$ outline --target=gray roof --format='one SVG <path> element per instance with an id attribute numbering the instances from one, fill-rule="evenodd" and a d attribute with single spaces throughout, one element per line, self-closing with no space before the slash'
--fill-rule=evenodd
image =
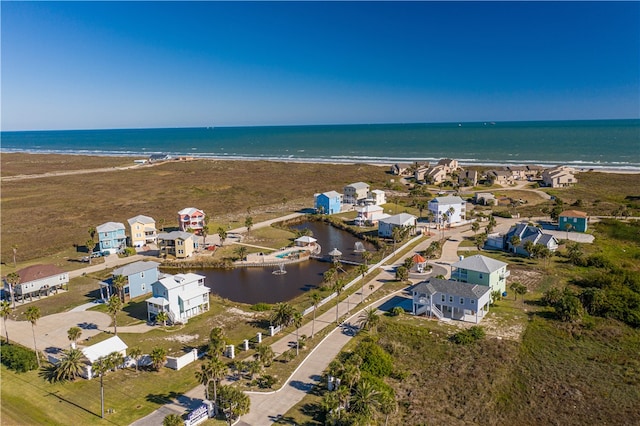
<path id="1" fill-rule="evenodd" d="M 116 231 L 122 229 L 124 231 L 125 227 L 122 223 L 114 222 L 108 222 L 103 224 L 102 224 L 97 227 L 96 230 L 98 233 L 105 232 L 111 232 Z"/>
<path id="2" fill-rule="evenodd" d="M 128 219 L 128 223 L 131 225 L 138 222 L 144 224 L 153 224 L 155 223 L 154 219 L 148 216 L 143 215 L 139 215 L 132 218 Z"/>
<path id="3" fill-rule="evenodd" d="M 342 195 L 336 191 L 332 190 L 334 191 L 323 192 L 325 193 L 319 194 L 325 196 L 328 198 L 334 198 L 339 197 Z"/>
<path id="4" fill-rule="evenodd" d="M 157 268 L 161 263 L 150 261 L 138 261 L 123 266 L 112 271 L 114 276 L 118 275 L 129 276 L 144 271 Z"/>
<path id="5" fill-rule="evenodd" d="M 366 183 L 362 182 L 357 182 L 345 186 L 345 188 L 348 187 L 352 187 L 358 189 L 368 189 L 369 187 L 370 186 Z"/>
<path id="6" fill-rule="evenodd" d="M 481 255 L 475 255 L 463 259 L 456 263 L 452 264 L 453 267 L 465 269 L 483 273 L 492 273 L 508 265 L 504 262 L 503 262 Z"/>
<path id="7" fill-rule="evenodd" d="M 412 288 L 412 292 L 423 293 L 430 295 L 437 293 L 442 293 L 472 299 L 478 299 L 490 292 L 490 286 L 485 286 L 435 278 L 430 278 L 429 280 L 421 282 Z"/>
<path id="8" fill-rule="evenodd" d="M 194 234 L 182 231 L 171 231 L 173 232 L 166 233 L 162 233 L 158 234 L 158 239 L 161 240 L 172 240 L 181 239 L 185 240 L 194 237 Z"/>
<path id="9" fill-rule="evenodd" d="M 379 219 L 379 222 L 382 222 L 394 225 L 403 225 L 407 223 L 408 221 L 413 220 L 415 221 L 416 217 L 410 214 L 406 213 L 402 213 L 383 219 Z"/>
<path id="10" fill-rule="evenodd" d="M 432 200 L 432 202 L 436 202 L 441 205 L 462 204 L 466 203 L 465 202 L 461 197 L 457 196 L 445 196 L 443 197 L 437 197 Z"/>

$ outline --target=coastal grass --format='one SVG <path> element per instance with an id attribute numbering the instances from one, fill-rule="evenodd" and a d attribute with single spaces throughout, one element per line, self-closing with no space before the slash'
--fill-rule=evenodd
<path id="1" fill-rule="evenodd" d="M 3 153 L 1 175 L 4 177 L 22 175 L 29 175 L 59 172 L 66 172 L 70 171 L 98 169 L 109 167 L 121 167 L 133 165 L 133 159 L 126 157 L 84 156 L 52 154 Z"/>

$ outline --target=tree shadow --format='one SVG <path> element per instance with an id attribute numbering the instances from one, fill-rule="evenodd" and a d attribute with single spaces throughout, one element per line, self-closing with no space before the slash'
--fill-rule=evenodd
<path id="1" fill-rule="evenodd" d="M 261 329 L 268 330 L 271 324 L 269 320 L 265 318 L 258 318 L 250 321 L 249 322 L 250 325 L 257 328 Z"/>
<path id="2" fill-rule="evenodd" d="M 122 310 L 129 316 L 136 319 L 145 321 L 148 319 L 147 314 L 147 306 L 146 301 L 142 301 L 138 302 L 129 302 Z"/>
<path id="3" fill-rule="evenodd" d="M 307 392 L 311 390 L 314 386 L 314 384 L 309 382 L 303 382 L 298 380 L 294 380 L 290 382 L 289 381 L 289 386 L 293 387 L 293 388 Z"/>
<path id="4" fill-rule="evenodd" d="M 82 323 L 78 323 L 77 326 L 84 330 L 94 330 L 98 329 L 98 327 L 95 323 L 91 323 L 83 322 Z"/>

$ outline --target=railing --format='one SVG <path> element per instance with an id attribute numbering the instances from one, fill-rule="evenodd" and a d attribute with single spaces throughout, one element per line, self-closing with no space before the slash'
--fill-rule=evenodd
<path id="1" fill-rule="evenodd" d="M 441 319 L 445 316 L 444 315 L 440 309 L 434 304 L 433 303 L 430 307 L 431 312 L 439 319 Z"/>

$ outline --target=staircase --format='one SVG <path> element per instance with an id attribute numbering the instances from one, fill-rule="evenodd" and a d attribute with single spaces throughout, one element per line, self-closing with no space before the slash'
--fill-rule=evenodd
<path id="1" fill-rule="evenodd" d="M 444 315 L 440 309 L 434 304 L 432 304 L 430 308 L 432 313 L 439 319 L 443 319 L 444 317 Z"/>

